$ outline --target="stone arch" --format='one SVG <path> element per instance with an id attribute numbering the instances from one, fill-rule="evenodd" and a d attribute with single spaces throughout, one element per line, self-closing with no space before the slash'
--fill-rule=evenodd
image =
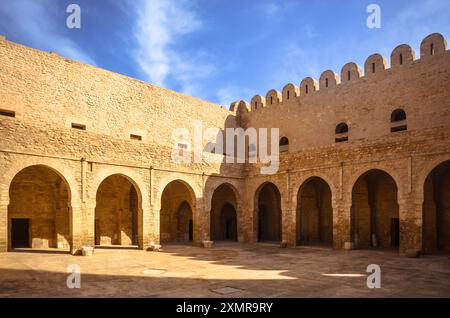
<path id="1" fill-rule="evenodd" d="M 365 76 L 370 76 L 383 72 L 386 68 L 386 61 L 385 59 L 382 55 L 378 54 L 374 54 L 370 56 L 366 59 L 366 60 L 364 68 L 365 70 Z"/>
<path id="2" fill-rule="evenodd" d="M 330 185 L 323 179 L 319 177 L 313 176 L 304 181 L 297 192 L 296 227 L 296 242 L 301 245 L 316 244 L 331 246 L 333 245 L 333 206 L 332 191 Z"/>
<path id="3" fill-rule="evenodd" d="M 282 98 L 283 102 L 292 100 L 299 96 L 299 88 L 294 85 L 290 83 L 286 85 L 285 85 L 282 91 Z"/>
<path id="4" fill-rule="evenodd" d="M 194 190 L 187 182 L 180 179 L 176 179 L 169 182 L 162 188 L 163 190 L 161 194 L 160 225 L 160 243 L 172 243 L 179 242 L 183 243 L 191 241 L 198 241 L 197 228 L 196 201 L 196 196 Z M 188 219 L 181 217 L 190 213 L 183 213 L 187 211 L 186 204 L 189 206 L 191 212 L 190 214 L 192 218 Z M 187 229 L 189 233 L 180 234 L 180 229 Z M 181 224 L 181 222 L 185 222 L 185 224 Z"/>
<path id="5" fill-rule="evenodd" d="M 127 175 L 122 173 L 115 173 L 110 174 L 101 181 L 96 190 L 96 195 L 94 215 L 94 237 L 95 245 L 136 245 L 142 248 L 142 235 L 143 231 L 142 210 L 142 192 L 137 182 Z"/>
<path id="6" fill-rule="evenodd" d="M 398 187 L 395 178 L 385 171 L 377 169 L 370 169 L 359 176 L 353 184 L 352 191 L 352 200 L 350 224 L 351 239 L 356 248 L 384 247 L 400 247 L 400 219 L 398 193 Z"/>
<path id="7" fill-rule="evenodd" d="M 423 186 L 422 224 L 422 250 L 426 253 L 434 253 L 440 251 L 450 252 L 450 223 L 450 160 L 441 162 L 430 171 L 425 179 Z"/>
<path id="8" fill-rule="evenodd" d="M 439 55 L 445 53 L 447 49 L 447 42 L 443 35 L 439 33 L 434 33 L 429 35 L 421 42 L 420 51 L 421 55 L 421 59 L 424 58 L 428 58 L 432 56 Z"/>
<path id="9" fill-rule="evenodd" d="M 334 87 L 340 83 L 340 81 L 339 77 L 335 72 L 331 70 L 326 70 L 328 71 L 323 72 L 320 77 L 319 84 L 320 90 L 323 90 Z"/>
<path id="10" fill-rule="evenodd" d="M 345 182 L 343 192 L 351 195 L 353 187 L 357 180 L 366 173 L 372 170 L 379 170 L 386 173 L 393 179 L 395 183 L 397 188 L 397 192 L 398 202 L 403 202 L 406 197 L 405 192 L 406 194 L 406 184 L 401 182 L 402 176 L 398 169 L 393 168 L 386 164 L 375 164 L 373 163 L 369 165 L 365 165 L 358 169 L 353 172 L 349 177 L 347 182 Z"/>
<path id="11" fill-rule="evenodd" d="M 358 79 L 362 76 L 362 71 L 360 66 L 355 63 L 351 62 L 344 65 L 341 71 L 341 82 L 343 83 L 351 81 Z"/>
<path id="12" fill-rule="evenodd" d="M 411 64 L 415 59 L 415 53 L 413 49 L 408 45 L 404 44 L 398 46 L 392 51 L 391 56 L 391 67 L 394 68 L 402 65 Z"/>
<path id="13" fill-rule="evenodd" d="M 45 248 L 58 248 L 74 250 L 73 245 L 73 221 L 72 190 L 67 178 L 58 170 L 46 164 L 34 164 L 18 169 L 8 184 L 7 226 L 8 230 L 7 238 L 9 250 L 16 247 Z"/>
<path id="14" fill-rule="evenodd" d="M 239 225 L 238 211 L 241 209 L 238 191 L 232 184 L 225 182 L 215 188 L 211 200 L 210 235 L 212 241 L 221 240 L 225 240 L 238 241 L 238 229 Z"/>
<path id="15" fill-rule="evenodd" d="M 265 182 L 259 186 L 255 193 L 254 202 L 254 216 L 256 233 L 256 237 L 258 242 L 268 241 L 277 242 L 282 240 L 282 228 L 281 193 L 276 185 L 271 182 Z"/>
<path id="16" fill-rule="evenodd" d="M 303 79 L 300 84 L 300 96 L 304 96 L 310 94 L 314 92 L 318 89 L 318 82 L 314 79 L 310 77 L 306 77 L 308 78 Z"/>

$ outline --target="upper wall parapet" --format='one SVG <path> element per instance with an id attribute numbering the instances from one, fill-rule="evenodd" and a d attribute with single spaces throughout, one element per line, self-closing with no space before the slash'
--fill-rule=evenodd
<path id="1" fill-rule="evenodd" d="M 320 91 L 324 91 L 357 80 L 362 77 L 380 76 L 387 68 L 387 60 L 381 55 L 377 53 L 368 57 L 364 64 L 364 76 L 360 66 L 353 62 L 348 63 L 343 66 L 341 70 L 340 76 L 331 70 L 324 71 L 320 77 L 319 82 L 311 77 L 307 77 L 302 80 L 299 87 L 289 83 L 283 88 L 282 93 L 274 89 L 270 90 L 263 99 L 260 95 L 253 96 L 250 105 L 242 101 L 238 101 L 232 104 L 232 109 L 237 110 L 237 106 L 242 105 L 241 110 L 245 112 L 255 111 L 272 105 L 281 104 L 286 101 L 298 98 L 302 98 Z M 420 48 L 420 59 L 428 59 L 442 54 L 447 51 L 447 42 L 443 35 L 436 33 L 428 35 L 421 43 Z M 390 58 L 390 68 L 395 70 L 405 65 L 410 65 L 416 61 L 415 52 L 408 44 L 403 44 L 396 47 L 392 52 Z"/>

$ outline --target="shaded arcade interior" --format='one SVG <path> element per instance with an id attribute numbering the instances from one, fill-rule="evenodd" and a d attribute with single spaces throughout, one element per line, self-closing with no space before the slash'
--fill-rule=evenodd
<path id="1" fill-rule="evenodd" d="M 8 209 L 8 220 L 10 232 L 9 247 L 12 248 L 27 247 L 34 248 L 69 248 L 71 243 L 70 226 L 71 213 L 70 200 L 70 191 L 67 183 L 57 172 L 46 166 L 39 165 L 28 167 L 20 171 L 13 179 L 10 186 L 9 193 L 10 199 Z"/>
<path id="2" fill-rule="evenodd" d="M 255 195 L 255 204 L 256 210 L 255 216 L 256 222 L 255 227 L 257 230 L 255 234 L 258 242 L 277 242 L 281 241 L 282 236 L 282 224 L 281 201 L 281 195 L 277 187 L 273 183 L 267 182 L 260 186 Z"/>
<path id="3" fill-rule="evenodd" d="M 317 244 L 331 246 L 333 242 L 333 210 L 331 200 L 331 190 L 327 183 L 322 178 L 314 177 L 303 183 L 298 192 L 297 199 L 297 211 L 296 215 L 297 229 L 297 244 L 302 245 Z"/>
<path id="4" fill-rule="evenodd" d="M 176 180 L 169 183 L 163 190 L 161 200 L 160 223 L 160 241 L 162 244 L 167 243 L 188 243 L 195 240 L 195 224 L 194 220 L 195 196 L 191 187 L 184 182 L 179 180 Z"/>
<path id="5" fill-rule="evenodd" d="M 238 240 L 237 202 L 237 200 L 234 188 L 228 184 L 221 184 L 214 192 L 212 198 L 210 223 L 211 239 L 214 241 L 219 241 L 223 240 L 236 241 Z"/>
<path id="6" fill-rule="evenodd" d="M 423 251 L 426 253 L 432 253 L 440 251 L 450 252 L 450 161 L 446 161 L 435 168 L 427 177 L 425 181 L 424 188 L 423 219 L 422 235 L 423 241 Z"/>
<path id="7" fill-rule="evenodd" d="M 101 183 L 97 191 L 96 199 L 95 218 L 95 245 L 138 245 L 138 211 L 140 205 L 136 188 L 128 178 L 122 175 L 117 174 L 108 177 Z"/>
<path id="8" fill-rule="evenodd" d="M 351 232 L 352 240 L 356 248 L 372 248 L 376 247 L 389 248 L 398 248 L 400 244 L 400 229 L 399 208 L 397 200 L 397 186 L 393 178 L 386 172 L 379 170 L 370 170 L 358 178 L 353 187 L 352 194 L 351 221 Z"/>

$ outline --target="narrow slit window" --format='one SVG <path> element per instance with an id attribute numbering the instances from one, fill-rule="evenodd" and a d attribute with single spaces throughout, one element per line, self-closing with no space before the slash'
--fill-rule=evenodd
<path id="1" fill-rule="evenodd" d="M 400 62 L 399 60 L 401 66 L 403 63 L 403 56 L 404 55 L 400 54 L 399 58 Z"/>
<path id="2" fill-rule="evenodd" d="M 82 130 L 86 130 L 86 125 L 74 123 L 72 123 L 71 126 L 74 129 Z"/>
<path id="3" fill-rule="evenodd" d="M 308 94 L 308 84 L 307 86 L 306 84 L 305 89 L 306 94 Z"/>
<path id="4" fill-rule="evenodd" d="M 15 112 L 10 110 L 0 109 L 0 114 L 1 116 L 12 117 L 14 118 L 15 116 Z"/>
<path id="5" fill-rule="evenodd" d="M 270 99 L 270 103 L 272 106 L 273 102 L 273 97 L 271 95 Z"/>
<path id="6" fill-rule="evenodd" d="M 255 111 L 257 108 L 257 102 L 255 102 L 254 105 Z"/>
<path id="7" fill-rule="evenodd" d="M 326 86 L 328 89 L 329 83 L 328 77 L 325 82 L 326 82 Z"/>
<path id="8" fill-rule="evenodd" d="M 372 63 L 372 73 L 375 73 L 376 67 L 375 68 L 375 63 Z"/>
<path id="9" fill-rule="evenodd" d="M 435 51 L 434 48 L 434 44 L 431 44 L 430 47 L 430 55 L 434 55 Z"/>
<path id="10" fill-rule="evenodd" d="M 349 82 L 351 79 L 351 73 L 349 70 L 347 73 L 348 79 Z"/>
<path id="11" fill-rule="evenodd" d="M 131 140 L 142 141 L 142 136 L 134 134 L 130 134 L 130 138 Z"/>
<path id="12" fill-rule="evenodd" d="M 290 96 L 290 92 L 288 89 L 287 94 L 287 98 L 289 101 Z"/>

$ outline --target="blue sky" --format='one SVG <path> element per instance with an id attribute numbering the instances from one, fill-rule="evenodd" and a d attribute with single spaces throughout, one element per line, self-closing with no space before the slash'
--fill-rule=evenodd
<path id="1" fill-rule="evenodd" d="M 370 0 L 328 0 L 314 1 L 292 0 L 38 0 L 0 0 L 0 32 L 10 40 L 47 51 L 55 51 L 61 55 L 184 93 L 227 106 L 234 100 L 243 99 L 248 101 L 256 94 L 264 95 L 272 88 L 280 90 L 289 82 L 298 85 L 303 78 L 309 76 L 318 78 L 323 70 L 332 69 L 338 73 L 345 63 L 352 61 L 362 66 L 369 55 L 379 52 L 388 60 L 392 49 L 399 44 L 408 43 L 414 48 L 418 58 L 420 41 L 428 34 L 438 31 L 450 40 L 450 0 Z M 66 24 L 66 8 L 71 2 L 81 6 L 81 29 L 67 29 Z M 382 29 L 369 29 L 366 25 L 367 14 L 366 9 L 371 2 L 381 6 Z"/>

